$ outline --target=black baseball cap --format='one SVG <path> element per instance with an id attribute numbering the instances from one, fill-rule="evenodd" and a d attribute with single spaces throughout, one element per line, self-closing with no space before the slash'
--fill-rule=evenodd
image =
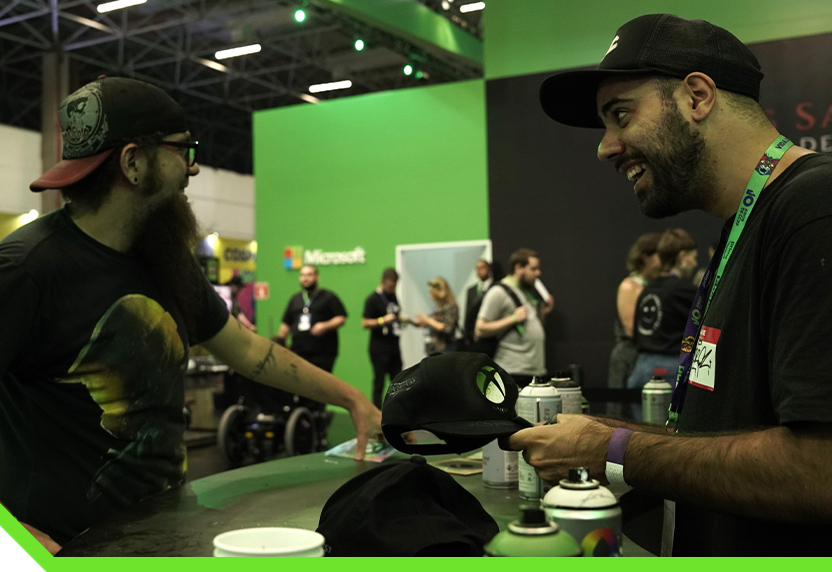
<path id="1" fill-rule="evenodd" d="M 47 189 L 60 189 L 79 181 L 91 173 L 109 157 L 115 148 L 128 143 L 134 138 L 158 135 L 160 137 L 189 130 L 184 110 L 163 90 L 149 83 L 129 78 L 113 77 L 101 77 L 77 90 L 64 99 L 59 108 L 59 118 L 63 137 L 62 160 L 30 185 L 30 189 L 37 192 Z"/>
<path id="2" fill-rule="evenodd" d="M 397 375 L 389 386 L 382 409 L 382 429 L 388 442 L 398 450 L 406 453 L 423 455 L 453 453 L 463 453 L 483 446 L 497 438 L 508 436 L 533 425 L 516 414 L 515 406 L 519 390 L 510 375 L 485 354 L 473 352 L 456 352 L 430 356 Z M 445 443 L 414 444 L 406 443 L 401 434 L 418 429 L 427 430 L 442 439 Z"/>
<path id="3" fill-rule="evenodd" d="M 388 461 L 351 479 L 332 494 L 323 507 L 317 530 L 326 540 L 327 556 L 482 556 L 484 545 L 499 532 L 498 524 L 484 509 L 479 501 L 448 474 L 426 463 L 424 457 L 414 456 L 410 460 Z"/>
<path id="4" fill-rule="evenodd" d="M 559 73 L 546 79 L 540 87 L 540 99 L 543 110 L 554 120 L 567 125 L 579 127 L 603 127 L 597 113 L 596 95 L 599 84 L 610 76 L 638 76 L 659 75 L 682 78 L 693 72 L 702 72 L 712 78 L 718 88 L 747 96 L 759 102 L 760 85 L 763 75 L 759 62 L 749 48 L 730 32 L 703 20 L 690 20 L 667 14 L 653 14 L 637 17 L 620 27 L 601 62 L 595 70 L 582 70 Z"/>

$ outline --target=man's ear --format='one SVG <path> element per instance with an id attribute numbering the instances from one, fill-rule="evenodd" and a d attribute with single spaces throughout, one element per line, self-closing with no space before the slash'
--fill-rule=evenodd
<path id="1" fill-rule="evenodd" d="M 140 174 L 142 170 L 142 163 L 143 157 L 137 144 L 133 143 L 129 143 L 121 150 L 120 161 L 121 172 L 130 185 L 138 185 L 140 181 Z"/>
<path id="2" fill-rule="evenodd" d="M 713 80 L 706 74 L 699 72 L 693 72 L 684 78 L 681 88 L 690 108 L 691 118 L 698 122 L 706 119 L 713 109 L 716 103 L 717 89 Z"/>

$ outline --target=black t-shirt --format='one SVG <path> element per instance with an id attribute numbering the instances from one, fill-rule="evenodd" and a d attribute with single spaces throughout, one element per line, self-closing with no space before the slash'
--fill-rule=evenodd
<path id="1" fill-rule="evenodd" d="M 0 307 L 2 311 L 0 343 L 0 500 L 15 517 L 49 534 L 62 545 L 94 522 L 139 499 L 182 483 L 185 475 L 183 384 L 188 358 L 188 346 L 214 336 L 227 321 L 228 311 L 206 280 L 205 295 L 210 302 L 195 329 L 200 338 L 189 341 L 178 306 L 137 260 L 102 245 L 78 229 L 62 208 L 16 231 L 0 243 Z"/>
<path id="2" fill-rule="evenodd" d="M 634 322 L 634 340 L 637 350 L 641 352 L 675 355 L 679 354 L 686 323 L 697 289 L 690 281 L 672 274 L 653 279 L 645 286 L 637 301 Z"/>
<path id="3" fill-rule="evenodd" d="M 814 154 L 797 160 L 761 194 L 728 263 L 703 323 L 704 338 L 697 345 L 694 364 L 699 386 L 689 385 L 680 421 L 680 432 L 740 431 L 801 422 L 832 422 L 832 352 L 829 345 L 832 338 L 832 155 Z M 809 523 L 803 525 L 737 517 L 677 503 L 674 555 L 831 555 L 832 526 Z M 793 475 L 806 480 L 806 495 L 827 478 L 826 473 Z M 724 236 L 734 222 L 731 218 L 723 231 Z M 749 487 L 757 485 L 749 474 Z"/>
<path id="4" fill-rule="evenodd" d="M 399 344 L 399 335 L 395 334 L 400 331 L 400 324 L 390 324 L 383 327 L 378 327 L 370 329 L 370 336 L 369 349 L 370 353 L 396 354 L 400 353 Z M 391 313 L 398 316 L 400 311 L 397 298 L 395 293 L 387 294 L 376 290 L 366 298 L 364 307 L 363 318 L 370 319 L 377 319 Z"/>
<path id="5" fill-rule="evenodd" d="M 337 329 L 330 330 L 319 336 L 313 336 L 309 330 L 301 331 L 298 328 L 301 316 L 304 312 L 305 304 L 303 293 L 298 293 L 291 298 L 283 315 L 282 322 L 288 325 L 291 329 L 292 341 L 291 350 L 301 356 L 326 356 L 335 357 L 338 353 L 338 336 Z M 309 298 L 310 327 L 319 322 L 325 322 L 337 316 L 347 316 L 347 312 L 339 298 L 331 291 L 323 289 L 317 289 Z"/>

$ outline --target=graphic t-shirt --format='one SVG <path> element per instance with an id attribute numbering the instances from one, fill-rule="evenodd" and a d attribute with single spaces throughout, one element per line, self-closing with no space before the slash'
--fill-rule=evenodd
<path id="1" fill-rule="evenodd" d="M 178 306 L 137 260 L 102 245 L 78 229 L 63 208 L 41 218 L 9 235 L 0 245 L 0 466 L 0 500 L 16 518 L 43 531 L 62 545 L 96 521 L 143 497 L 182 484 L 185 474 L 183 387 L 189 346 L 213 337 L 227 321 L 228 311 L 206 280 L 204 298 L 209 301 L 196 325 L 197 339 L 189 340 Z"/>
<path id="2" fill-rule="evenodd" d="M 690 281 L 671 274 L 653 279 L 643 289 L 637 301 L 634 319 L 634 343 L 639 352 L 655 353 L 671 355 L 679 354 L 685 326 L 697 289 Z"/>

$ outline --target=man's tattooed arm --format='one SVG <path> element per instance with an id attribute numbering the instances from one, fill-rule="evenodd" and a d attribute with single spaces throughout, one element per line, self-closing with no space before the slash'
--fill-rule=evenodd
<path id="1" fill-rule="evenodd" d="M 265 357 L 260 361 L 256 363 L 253 374 L 252 379 L 256 379 L 270 367 L 276 364 L 276 359 L 274 355 L 274 344 L 269 344 L 269 349 Z"/>

